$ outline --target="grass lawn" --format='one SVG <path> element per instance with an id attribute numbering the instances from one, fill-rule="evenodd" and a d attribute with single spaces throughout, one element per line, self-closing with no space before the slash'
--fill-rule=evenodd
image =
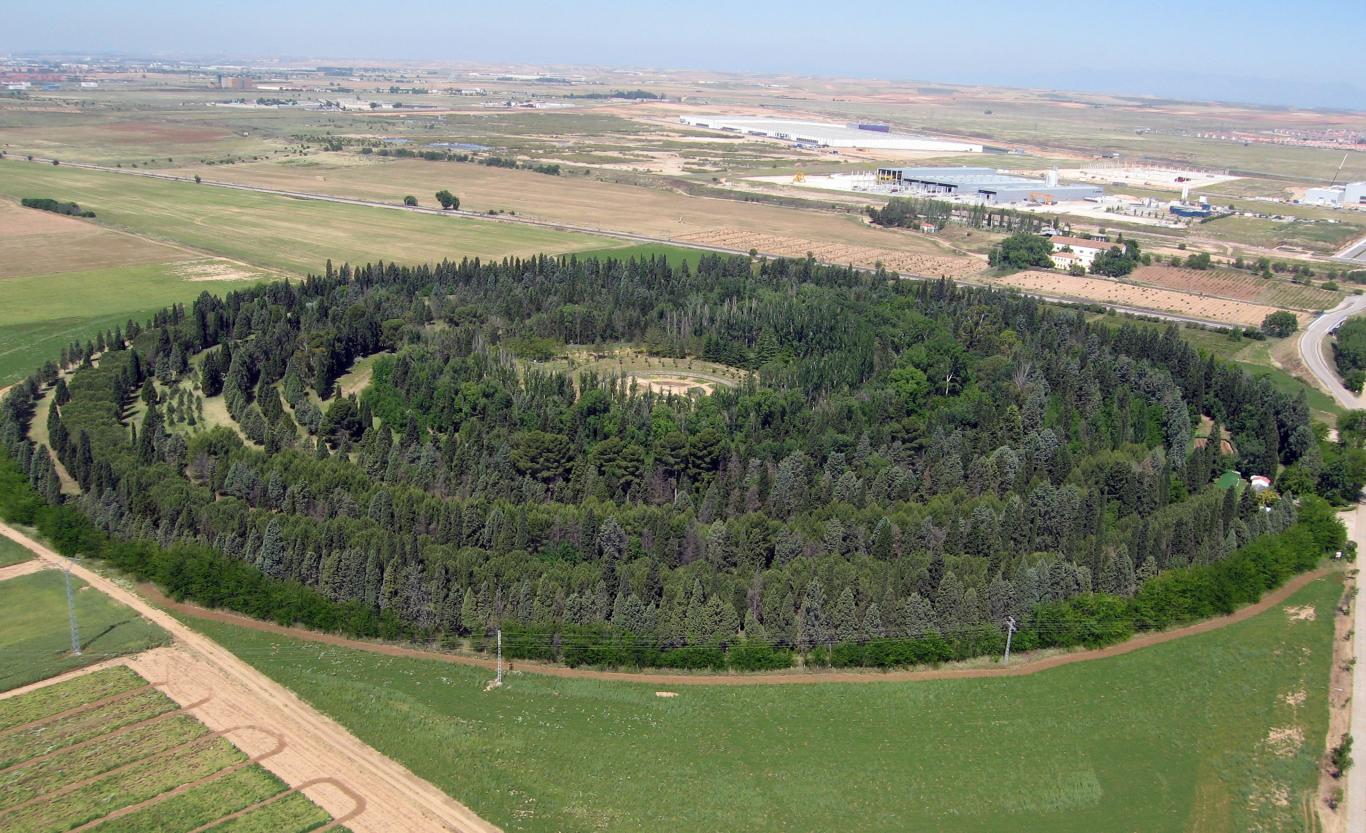
<path id="1" fill-rule="evenodd" d="M 1025 677 L 930 682 L 777 686 L 685 686 L 674 699 L 658 698 L 652 685 L 512 674 L 503 689 L 485 693 L 488 672 L 434 661 L 383 657 L 200 620 L 191 623 L 375 746 L 508 831 L 1001 831 L 1234 831 L 1302 828 L 1304 795 L 1314 788 L 1327 725 L 1326 699 L 1339 578 L 1308 584 L 1286 604 L 1314 607 L 1316 619 L 1291 619 L 1283 605 L 1233 626 L 1100 661 L 1072 665 Z"/>
<path id="2" fill-rule="evenodd" d="M 31 560 L 35 556 L 31 551 L 7 538 L 0 537 L 0 567 L 5 567 Z"/>
<path id="3" fill-rule="evenodd" d="M 6 613 L 0 620 L 0 690 L 7 690 L 115 656 L 136 652 L 167 643 L 168 637 L 163 630 L 97 591 L 91 590 L 77 578 L 72 579 L 83 654 L 78 657 L 70 655 L 70 640 L 63 574 L 54 568 L 0 582 L 0 610 Z"/>

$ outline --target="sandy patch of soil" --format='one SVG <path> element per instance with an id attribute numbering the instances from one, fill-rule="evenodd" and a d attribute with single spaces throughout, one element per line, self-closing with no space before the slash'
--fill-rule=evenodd
<path id="1" fill-rule="evenodd" d="M 1291 621 L 1315 621 L 1317 617 L 1317 612 L 1315 608 L 1306 605 L 1296 607 L 1288 605 L 1285 609 L 1287 616 Z"/>
<path id="2" fill-rule="evenodd" d="M 261 274 L 235 263 L 218 260 L 197 260 L 178 264 L 175 268 L 175 274 L 182 279 L 189 282 L 227 281 L 240 280 L 260 280 Z"/>
<path id="3" fill-rule="evenodd" d="M 1272 753 L 1280 757 L 1290 757 L 1294 755 L 1304 740 L 1303 729 L 1297 726 L 1272 728 L 1268 733 L 1265 743 Z"/>

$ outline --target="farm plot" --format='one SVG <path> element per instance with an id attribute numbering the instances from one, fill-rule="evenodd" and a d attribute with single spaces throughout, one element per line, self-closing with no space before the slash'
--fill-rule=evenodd
<path id="1" fill-rule="evenodd" d="M 677 235 L 674 240 L 741 251 L 756 250 L 763 254 L 802 259 L 809 254 L 821 261 L 872 268 L 880 263 L 889 270 L 918 276 L 962 278 L 973 276 L 985 270 L 986 262 L 974 258 L 924 254 L 873 247 L 818 242 L 806 239 L 733 229 L 721 229 Z"/>
<path id="2" fill-rule="evenodd" d="M 272 733 L 250 725 L 214 732 L 192 715 L 190 707 L 179 707 L 148 680 L 126 666 L 116 666 L 0 699 L 0 828 L 13 833 L 57 833 L 75 828 L 111 833 L 182 833 L 211 829 L 303 833 L 329 823 L 332 817 L 257 763 L 273 756 L 272 750 L 249 757 L 233 741 L 254 734 L 270 737 Z M 284 746 L 276 740 L 272 748 L 277 752 Z"/>
<path id="3" fill-rule="evenodd" d="M 1278 278 L 1266 279 L 1245 272 L 1233 270 L 1198 270 L 1155 265 L 1140 267 L 1129 277 L 1134 282 L 1178 291 L 1287 308 L 1316 311 L 1331 308 L 1341 301 L 1343 293 L 1292 283 Z"/>
<path id="4" fill-rule="evenodd" d="M 29 561 L 33 558 L 33 554 L 25 548 L 8 539 L 0 538 L 0 568 Z"/>
<path id="5" fill-rule="evenodd" d="M 0 199 L 0 279 L 33 274 L 48 274 L 104 267 L 173 262 L 193 258 L 194 254 L 172 246 L 102 228 L 93 222 L 21 206 L 14 202 Z"/>
<path id="6" fill-rule="evenodd" d="M 1259 326 L 1267 315 L 1278 310 L 1274 306 L 1198 295 L 1189 293 L 1092 277 L 1077 277 L 1056 273 L 1027 271 L 993 279 L 992 283 L 1050 296 L 1157 311 L 1250 327 Z M 1301 322 L 1308 320 L 1308 314 L 1300 313 Z"/>
<path id="7" fill-rule="evenodd" d="M 0 582 L 0 610 L 7 612 L 0 620 L 0 692 L 72 669 L 163 644 L 169 639 L 163 630 L 74 577 L 72 581 L 82 654 L 78 656 L 72 654 L 63 574 L 56 570 L 43 570 Z"/>

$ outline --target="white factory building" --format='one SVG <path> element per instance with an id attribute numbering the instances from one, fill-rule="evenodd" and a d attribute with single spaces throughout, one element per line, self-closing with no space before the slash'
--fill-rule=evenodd
<path id="1" fill-rule="evenodd" d="M 1338 207 L 1366 206 L 1366 182 L 1353 182 L 1341 186 L 1319 187 L 1308 189 L 1303 202 L 1307 204 Z"/>
<path id="2" fill-rule="evenodd" d="M 684 115 L 679 122 L 689 126 L 775 139 L 816 147 L 887 150 L 928 151 L 952 153 L 979 153 L 983 151 L 983 145 L 933 139 L 927 137 L 893 132 L 886 125 L 868 124 L 841 125 L 830 123 L 749 116 L 732 116 Z"/>

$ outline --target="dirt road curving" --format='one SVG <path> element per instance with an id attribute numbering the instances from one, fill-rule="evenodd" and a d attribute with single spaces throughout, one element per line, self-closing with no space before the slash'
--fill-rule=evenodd
<path id="1" fill-rule="evenodd" d="M 228 731 L 250 725 L 265 731 L 233 734 L 233 739 L 250 757 L 263 756 L 280 744 L 279 750 L 261 760 L 262 765 L 305 794 L 357 833 L 418 833 L 448 831 L 463 833 L 493 833 L 500 830 L 437 788 L 381 754 L 216 643 L 112 581 L 77 564 L 73 574 L 165 629 L 176 641 L 171 647 L 152 650 L 126 660 L 128 664 L 215 731 Z M 64 564 L 63 557 L 6 524 L 0 524 L 0 534 L 32 550 L 44 564 Z"/>
<path id="2" fill-rule="evenodd" d="M 1353 601 L 1354 614 L 1352 695 L 1350 703 L 1350 729 L 1353 740 L 1354 757 L 1362 757 L 1366 750 L 1366 660 L 1366 620 L 1366 602 L 1358 594 Z M 1358 764 L 1346 772 L 1346 806 L 1347 830 L 1351 833 L 1366 831 L 1366 765 Z M 1347 523 L 1350 536 L 1358 545 L 1360 553 L 1366 553 L 1366 506 L 1358 506 L 1354 513 L 1355 517 Z"/>
<path id="3" fill-rule="evenodd" d="M 1221 628 L 1257 615 L 1281 603 L 1300 588 L 1335 571 L 1336 567 L 1326 566 L 1295 577 L 1254 604 L 1242 608 L 1229 615 L 1162 632 L 1145 633 L 1107 648 L 1021 657 L 1007 666 L 938 668 L 929 670 L 790 672 L 750 674 L 696 674 L 607 671 L 569 667 L 518 660 L 517 670 L 550 676 L 660 685 L 763 685 L 896 682 L 1022 676 L 1074 663 L 1121 655 L 1150 646 Z M 494 659 L 439 652 L 410 646 L 358 640 L 296 627 L 288 627 L 221 610 L 214 610 L 171 600 L 147 584 L 138 589 L 156 604 L 184 614 L 322 644 L 351 648 L 389 656 L 432 660 L 495 669 Z"/>

